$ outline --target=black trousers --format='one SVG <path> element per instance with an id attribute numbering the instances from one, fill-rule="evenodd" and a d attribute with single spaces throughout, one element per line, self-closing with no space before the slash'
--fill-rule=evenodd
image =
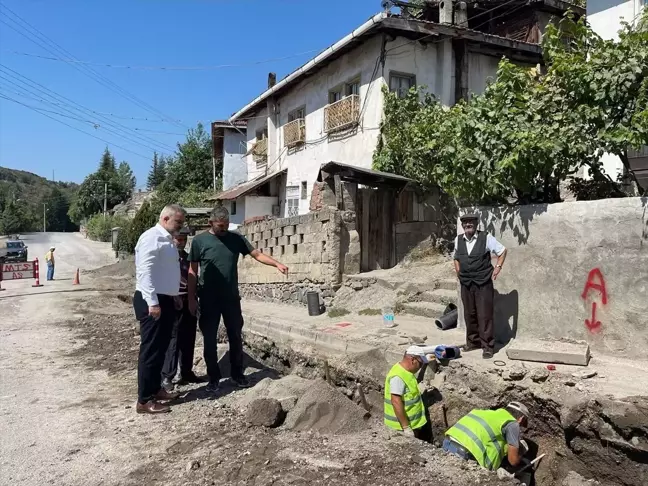
<path id="1" fill-rule="evenodd" d="M 173 328 L 169 345 L 166 354 L 162 373 L 162 377 L 171 380 L 176 376 L 179 364 L 181 378 L 191 376 L 192 371 L 197 328 L 197 318 L 190 313 L 188 306 L 188 300 L 186 296 L 183 299 L 183 306 L 182 310 L 177 312 L 177 320 Z"/>
<path id="2" fill-rule="evenodd" d="M 425 442 L 432 443 L 433 437 L 433 433 L 431 423 L 428 417 L 426 424 L 419 428 L 413 430 L 415 438 L 416 438 Z"/>
<path id="3" fill-rule="evenodd" d="M 133 305 L 136 317 L 140 323 L 140 335 L 141 339 L 138 364 L 138 402 L 143 403 L 150 401 L 161 390 L 160 378 L 166 352 L 168 348 L 177 314 L 174 304 L 174 299 L 170 296 L 157 294 L 161 310 L 161 316 L 157 321 L 148 314 L 148 305 L 139 291 L 136 291 L 133 298 Z"/>
<path id="4" fill-rule="evenodd" d="M 231 372 L 231 378 L 236 379 L 243 378 L 243 346 L 242 337 L 243 319 L 240 300 L 238 297 L 226 302 L 214 302 L 212 297 L 202 297 L 200 301 L 200 312 L 199 325 L 203 335 L 204 347 L 204 357 L 210 382 L 217 382 L 222 378 L 218 362 L 217 345 L 219 324 L 222 316 L 228 337 Z"/>
<path id="5" fill-rule="evenodd" d="M 487 351 L 493 351 L 495 342 L 493 317 L 494 313 L 494 287 L 492 280 L 482 285 L 472 284 L 468 286 L 461 284 L 461 296 L 464 309 L 464 317 L 466 322 L 467 336 L 467 344 L 481 348 Z"/>

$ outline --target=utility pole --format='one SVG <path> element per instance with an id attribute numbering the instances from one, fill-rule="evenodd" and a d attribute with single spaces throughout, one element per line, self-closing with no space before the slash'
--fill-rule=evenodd
<path id="1" fill-rule="evenodd" d="M 43 231 L 45 234 L 46 230 L 46 203 L 43 203 Z"/>
<path id="2" fill-rule="evenodd" d="M 104 220 L 106 219 L 107 209 L 107 192 L 108 184 L 106 181 L 104 184 L 104 203 L 103 212 Z"/>

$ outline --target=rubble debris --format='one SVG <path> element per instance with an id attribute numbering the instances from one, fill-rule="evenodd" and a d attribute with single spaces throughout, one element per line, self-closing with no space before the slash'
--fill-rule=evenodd
<path id="1" fill-rule="evenodd" d="M 562 482 L 562 486 L 593 486 L 601 484 L 593 479 L 587 480 L 577 473 L 573 471 L 570 471 Z"/>
<path id="2" fill-rule="evenodd" d="M 584 370 L 582 371 L 576 372 L 572 374 L 572 377 L 579 380 L 588 379 L 596 376 L 597 372 L 593 370 Z"/>
<path id="3" fill-rule="evenodd" d="M 528 371 L 526 368 L 517 365 L 513 365 L 510 369 L 504 371 L 502 376 L 505 381 L 519 381 L 523 379 L 527 375 Z"/>
<path id="4" fill-rule="evenodd" d="M 277 400 L 272 398 L 261 398 L 253 401 L 248 407 L 246 413 L 246 420 L 255 426 L 262 426 L 270 428 L 274 428 L 279 426 L 282 424 L 286 414 L 282 407 L 281 403 Z"/>
<path id="5" fill-rule="evenodd" d="M 531 380 L 537 383 L 546 381 L 549 377 L 550 373 L 548 372 L 550 371 L 545 368 L 534 368 L 529 375 L 529 376 Z"/>
<path id="6" fill-rule="evenodd" d="M 185 468 L 187 472 L 190 472 L 196 470 L 200 468 L 200 462 L 196 460 L 193 460 L 188 462 Z"/>

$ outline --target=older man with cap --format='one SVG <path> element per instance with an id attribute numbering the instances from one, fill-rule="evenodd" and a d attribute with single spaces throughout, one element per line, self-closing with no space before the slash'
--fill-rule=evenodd
<path id="1" fill-rule="evenodd" d="M 491 235 L 485 232 L 477 230 L 479 218 L 477 214 L 466 214 L 460 217 L 462 227 L 464 232 L 455 238 L 454 264 L 461 286 L 461 295 L 467 332 L 465 351 L 469 351 L 482 348 L 484 360 L 493 358 L 495 341 L 493 320 L 494 312 L 494 287 L 493 282 L 500 273 L 507 255 L 507 249 Z M 491 264 L 492 253 L 498 257 L 495 267 Z"/>
<path id="2" fill-rule="evenodd" d="M 387 427 L 426 442 L 432 442 L 432 432 L 431 425 L 427 418 L 426 409 L 421 394 L 416 374 L 428 363 L 430 359 L 426 353 L 427 349 L 420 346 L 410 346 L 406 351 L 401 361 L 393 366 L 387 375 L 385 382 L 384 403 L 384 422 Z"/>
<path id="3" fill-rule="evenodd" d="M 518 466 L 522 461 L 523 456 L 528 450 L 526 442 L 521 439 L 521 427 L 528 426 L 529 412 L 526 406 L 519 402 L 511 402 L 505 408 L 494 410 L 483 410 L 475 409 L 463 417 L 452 427 L 445 434 L 443 449 L 466 460 L 474 460 L 487 469 L 494 471 L 500 468 L 505 457 L 511 466 Z"/>
<path id="4" fill-rule="evenodd" d="M 185 250 L 190 232 L 189 227 L 183 227 L 172 237 L 178 252 L 180 267 L 180 281 L 179 292 L 182 302 L 182 307 L 178 312 L 178 317 L 173 329 L 171 339 L 166 353 L 164 365 L 162 372 L 162 387 L 169 392 L 173 392 L 174 388 L 173 380 L 178 372 L 178 364 L 180 378 L 177 384 L 202 383 L 205 379 L 196 375 L 193 370 L 193 364 L 197 325 L 197 317 L 190 312 L 188 304 L 188 276 L 190 264 L 188 260 L 188 254 Z"/>

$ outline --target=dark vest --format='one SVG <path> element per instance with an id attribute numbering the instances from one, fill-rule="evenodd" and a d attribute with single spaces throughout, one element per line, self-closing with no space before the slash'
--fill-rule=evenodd
<path id="1" fill-rule="evenodd" d="M 459 261 L 460 266 L 459 277 L 460 283 L 465 286 L 470 286 L 471 284 L 482 285 L 487 283 L 491 280 L 494 269 L 491 262 L 491 254 L 486 247 L 487 233 L 483 232 L 478 232 L 477 239 L 473 248 L 472 252 L 468 255 L 467 245 L 463 234 L 458 236 L 458 242 L 456 250 L 455 259 Z"/>

